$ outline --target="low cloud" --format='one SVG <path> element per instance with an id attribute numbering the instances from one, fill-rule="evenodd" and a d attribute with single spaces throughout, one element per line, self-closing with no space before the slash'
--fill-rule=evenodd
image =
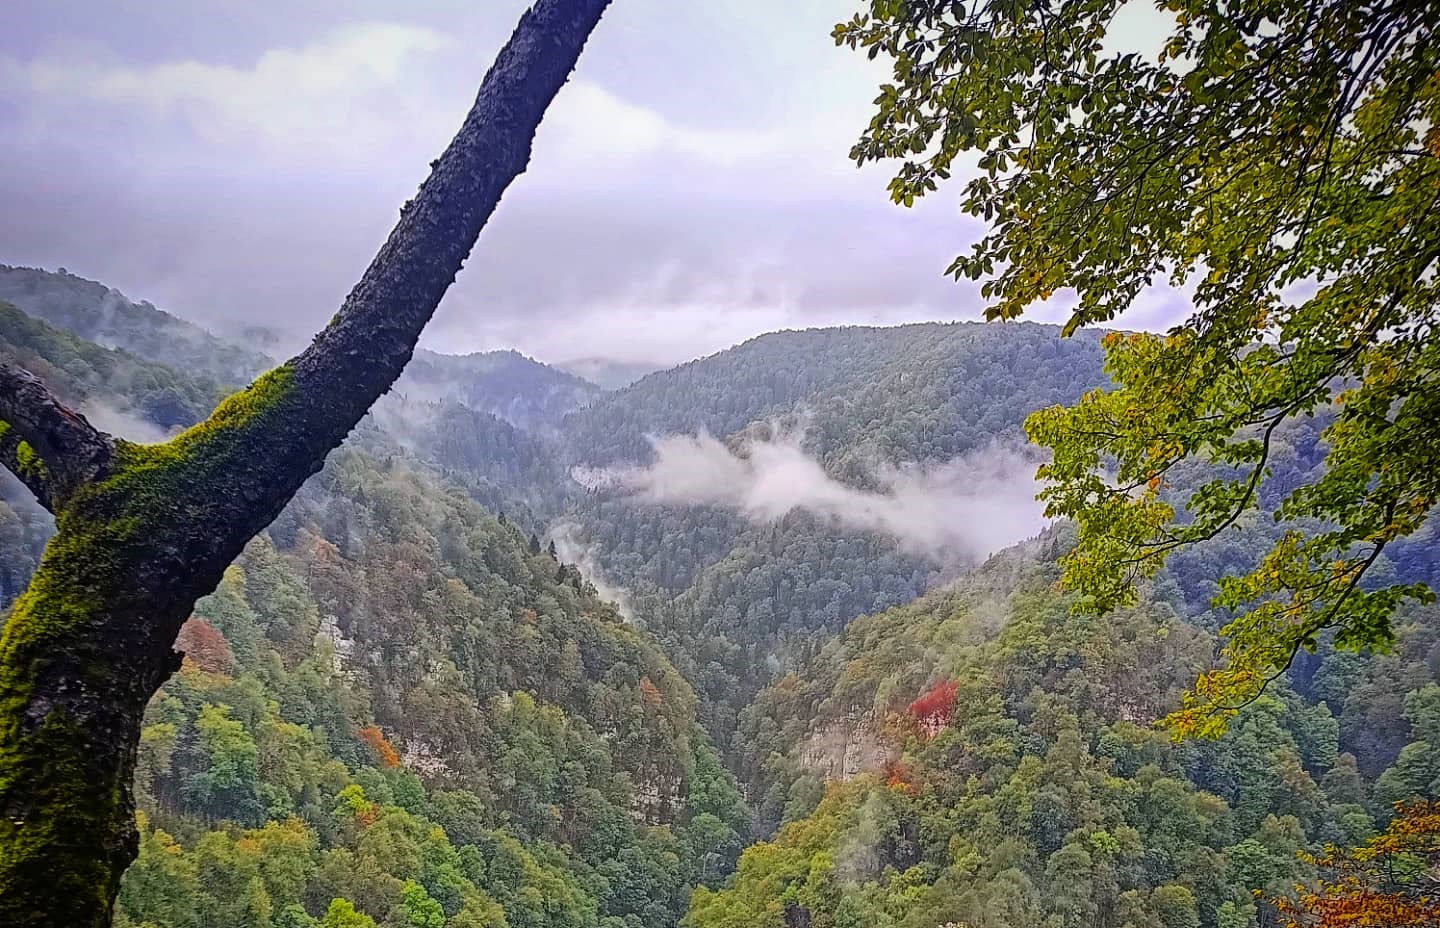
<path id="1" fill-rule="evenodd" d="M 600 566 L 591 545 L 583 539 L 579 525 L 573 522 L 565 521 L 551 526 L 547 533 L 549 540 L 555 544 L 556 554 L 561 562 L 575 566 L 581 574 L 595 589 L 600 598 L 615 605 L 616 609 L 626 620 L 634 622 L 637 614 L 631 594 L 626 588 L 609 580 Z"/>
<path id="2" fill-rule="evenodd" d="M 648 503 L 716 506 L 736 511 L 759 523 L 774 521 L 797 509 L 807 511 L 848 529 L 882 533 L 894 537 L 904 548 L 948 561 L 975 561 L 1037 533 L 1045 524 L 1034 475 L 1037 462 L 1032 451 L 998 444 L 942 463 L 878 467 L 873 475 L 876 490 L 859 489 L 832 478 L 794 435 L 744 442 L 736 451 L 709 434 L 694 435 L 672 435 L 654 439 L 655 461 L 649 467 L 617 473 L 605 482 L 628 491 L 637 499 Z"/>

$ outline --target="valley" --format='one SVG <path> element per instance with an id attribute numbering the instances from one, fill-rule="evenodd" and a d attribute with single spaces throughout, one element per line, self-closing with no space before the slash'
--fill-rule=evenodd
<path id="1" fill-rule="evenodd" d="M 1024 417 L 1108 384 L 1099 333 L 1020 323 L 931 323 L 776 332 L 610 389 L 509 351 L 455 357 L 420 350 L 400 381 L 196 608 L 177 645 L 186 660 L 149 706 L 136 770 L 143 843 L 115 910 L 119 926 L 641 928 L 932 928 L 937 925 L 1240 928 L 1277 925 L 1272 898 L 1317 873 L 1298 853 L 1363 843 L 1383 828 L 1393 804 L 1440 791 L 1440 608 L 1403 605 L 1389 653 L 1335 651 L 1327 637 L 1233 721 L 1221 739 L 1175 742 L 1154 727 L 1214 658 L 1228 611 L 1212 603 L 1221 576 L 1250 569 L 1281 531 L 1264 514 L 1320 469 L 1328 412 L 1278 428 L 1257 516 L 1172 559 L 1129 606 L 1099 617 L 1073 611 L 1055 560 L 1076 545 L 1073 525 L 1045 520 L 1033 500 L 1037 451 L 1024 443 Z M 156 441 L 194 423 L 272 359 L 94 282 L 63 273 L 0 266 L 0 358 L 25 366 L 98 425 L 134 441 Z M 0 508 L 0 608 L 22 591 L 53 529 L 50 518 L 7 473 Z M 1391 582 L 1440 582 L 1440 544 L 1429 527 L 1387 549 L 1377 575 Z M 1188 465 L 1170 474 L 1172 499 L 1214 477 L 1214 466 Z"/>

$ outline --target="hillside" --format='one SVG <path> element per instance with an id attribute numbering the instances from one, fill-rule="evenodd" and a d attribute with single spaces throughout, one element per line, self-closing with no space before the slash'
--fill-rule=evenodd
<path id="1" fill-rule="evenodd" d="M 565 415 L 588 404 L 603 391 L 596 385 L 568 372 L 543 364 L 514 351 L 495 351 L 463 355 L 447 355 L 421 349 L 417 351 L 394 391 L 410 400 L 446 401 L 458 403 L 499 418 L 522 430 L 545 431 L 553 429 Z"/>
<path id="2" fill-rule="evenodd" d="M 1093 333 L 1062 340 L 1051 326 L 956 323 L 877 328 L 855 327 L 774 333 L 644 379 L 567 416 L 563 426 L 571 459 L 589 467 L 653 463 L 657 437 L 705 434 L 724 439 L 737 460 L 715 450 L 662 469 L 668 480 L 648 495 L 605 486 L 579 497 L 568 517 L 567 539 L 607 577 L 649 603 L 651 627 L 696 682 L 708 726 L 722 745 L 729 743 L 737 710 L 778 671 L 792 668 L 854 617 L 906 602 L 990 552 L 1036 532 L 1042 525 L 1029 480 L 1035 466 L 1018 446 L 1023 417 L 1043 405 L 1071 401 L 1104 380 L 1098 343 Z M 705 496 L 715 488 L 684 487 L 686 473 L 729 473 L 768 450 L 785 457 L 736 493 L 768 493 L 764 512 L 714 504 Z"/>
<path id="3" fill-rule="evenodd" d="M 890 462 L 945 459 L 1017 430 L 1025 412 L 1072 398 L 1103 381 L 1097 332 L 1084 332 L 1063 341 L 1054 327 L 1031 324 L 928 323 L 882 328 L 856 326 L 770 333 L 705 358 L 648 376 L 626 388 L 607 395 L 567 418 L 566 430 L 574 459 L 590 466 L 649 460 L 652 451 L 646 437 L 703 431 L 723 438 L 766 419 L 804 424 L 807 445 L 833 473 L 858 477 L 868 455 Z"/>
<path id="4" fill-rule="evenodd" d="M 602 391 L 584 380 L 509 350 L 447 356 L 421 349 L 395 387 L 373 410 L 387 438 L 467 487 L 485 506 L 518 515 L 535 529 L 563 507 L 569 488 L 555 443 L 554 425 L 566 414 L 588 403 Z M 135 303 L 110 287 L 64 272 L 0 265 L 0 303 L 20 309 L 0 319 L 0 327 L 19 343 L 12 348 L 43 377 L 48 361 L 26 350 L 25 339 L 56 337 L 30 333 L 36 320 L 81 340 L 56 356 L 67 363 L 90 364 L 87 352 L 98 345 L 116 349 L 119 355 L 100 355 L 102 364 L 119 363 L 128 370 L 123 381 L 103 370 L 98 378 L 82 370 L 76 374 L 82 393 L 64 397 L 81 405 L 93 393 L 119 389 L 121 397 L 99 397 L 83 409 L 99 427 L 139 440 L 155 440 L 172 428 L 193 423 L 222 395 L 276 362 L 235 337 L 220 337 L 144 302 Z M 198 395 L 179 395 L 173 383 L 179 370 L 185 387 Z M 146 395 L 131 396 L 143 386 Z"/>
<path id="5" fill-rule="evenodd" d="M 170 365 L 189 374 L 232 387 L 247 383 L 258 373 L 272 365 L 262 353 L 215 336 L 200 327 L 161 310 L 146 302 L 133 302 L 114 288 L 70 274 L 63 269 L 53 271 L 0 264 L 0 301 L 10 302 L 32 317 L 101 346 L 120 349 L 148 361 Z"/>
<path id="6" fill-rule="evenodd" d="M 178 645 L 190 658 L 150 705 L 137 784 L 144 824 L 142 854 L 124 883 L 117 916 L 121 925 L 299 924 L 341 898 L 389 925 L 406 924 L 407 912 L 434 908 L 456 925 L 669 926 L 678 918 L 694 881 L 719 877 L 738 851 L 746 813 L 695 721 L 693 692 L 650 638 L 626 624 L 580 577 L 503 518 L 489 513 L 371 427 L 354 437 L 229 571 L 219 590 L 199 604 Z M 155 384 L 185 396 L 205 396 L 186 376 L 53 330 L 14 311 L 0 318 L 4 358 L 33 365 L 66 397 L 112 396 L 137 417 Z M 8 483 L 0 510 L 0 575 L 7 604 L 32 568 L 46 520 Z"/>
<path id="7" fill-rule="evenodd" d="M 1275 924 L 1275 909 L 1254 895 L 1276 896 L 1316 874 L 1296 853 L 1325 843 L 1358 844 L 1371 837 L 1396 801 L 1435 793 L 1439 771 L 1433 741 L 1440 719 L 1440 608 L 1413 609 L 1402 615 L 1398 648 L 1386 656 L 1329 655 L 1247 709 L 1220 740 L 1175 744 L 1148 723 L 1168 711 L 1212 654 L 1213 640 L 1154 597 L 1099 620 L 1074 615 L 1055 587 L 1054 555 L 1066 541 L 1056 536 L 1000 554 L 971 578 L 907 606 L 855 621 L 814 659 L 769 687 L 745 713 L 740 740 L 750 746 L 750 776 L 764 818 L 783 825 L 772 840 L 748 848 L 726 890 L 698 892 L 684 924 L 690 928 L 783 928 L 796 925 L 927 926 L 950 923 L 1002 928 L 1068 924 L 1104 928 L 1150 925 L 1228 928 Z"/>
<path id="8" fill-rule="evenodd" d="M 305 928 L 367 916 L 384 928 L 554 928 L 876 926 L 1269 928 L 1275 913 L 1257 898 L 1314 876 L 1296 852 L 1369 839 L 1396 801 L 1437 793 L 1440 609 L 1410 608 L 1393 653 L 1306 656 L 1216 742 L 1173 743 L 1151 727 L 1213 656 L 1225 613 L 1210 606 L 1219 576 L 1249 567 L 1280 531 L 1266 518 L 1247 519 L 1214 541 L 1176 556 L 1133 607 L 1099 619 L 1072 614 L 1053 560 L 1072 542 L 1065 526 L 1046 528 L 1029 498 L 1034 461 L 1016 441 L 1025 414 L 1104 382 L 1096 343 L 1040 326 L 933 325 L 774 333 L 609 393 L 511 352 L 455 357 L 427 354 L 205 598 L 181 637 L 187 661 L 150 706 L 138 778 L 144 844 L 120 894 L 119 925 Z M 143 440 L 195 422 L 225 391 L 205 363 L 191 371 L 94 343 L 0 304 L 0 355 L 35 369 L 64 399 Z M 0 491 L 0 606 L 21 591 L 50 531 L 49 519 L 8 476 Z M 1318 468 L 1325 414 L 1277 429 L 1261 502 L 1267 508 Z M 1380 576 L 1440 581 L 1432 530 L 1386 551 Z M 1175 498 L 1216 471 L 1190 464 L 1171 474 Z M 164 315 L 139 314 L 133 344 L 163 338 Z"/>

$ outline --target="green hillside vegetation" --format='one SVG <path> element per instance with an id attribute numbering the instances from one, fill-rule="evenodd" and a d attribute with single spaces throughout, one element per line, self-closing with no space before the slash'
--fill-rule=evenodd
<path id="1" fill-rule="evenodd" d="M 1220 740 L 1176 744 L 1148 723 L 1171 708 L 1213 651 L 1214 641 L 1154 597 L 1099 619 L 1075 615 L 1055 588 L 1055 539 L 998 556 L 972 579 L 908 606 L 856 621 L 812 662 L 769 688 L 746 713 L 742 739 L 751 745 L 751 776 L 767 817 L 785 822 L 773 839 L 747 849 L 727 889 L 698 891 L 685 924 L 694 928 L 931 926 L 935 925 L 1223 928 L 1274 924 L 1274 911 L 1253 893 L 1282 894 L 1314 872 L 1295 856 L 1302 848 L 1359 843 L 1374 834 L 1395 801 L 1434 794 L 1440 698 L 1440 609 L 1415 609 L 1405 615 L 1396 651 L 1386 656 L 1330 658 L 1297 687 L 1281 685 L 1244 712 Z M 854 742 L 877 744 L 870 762 L 843 782 L 826 782 L 819 772 L 833 769 L 837 729 Z"/>
<path id="2" fill-rule="evenodd" d="M 832 476 L 857 486 L 874 486 L 878 468 L 902 463 L 941 462 L 1018 436 L 1026 414 L 1045 404 L 1070 402 L 1103 380 L 1098 338 L 1085 335 L 1062 341 L 1053 327 L 1030 324 L 1000 326 L 929 323 L 888 328 L 854 327 L 771 333 L 716 355 L 651 375 L 572 414 L 563 422 L 571 459 L 593 466 L 649 460 L 649 436 L 702 432 L 724 437 L 746 432 L 794 429 L 803 434 L 803 446 Z M 729 742 L 735 714 L 779 668 L 788 668 L 858 615 L 901 604 L 927 590 L 947 565 L 902 549 L 894 539 L 836 527 L 801 511 L 761 526 L 714 507 L 657 506 L 602 492 L 580 497 L 571 516 L 605 572 L 651 602 L 650 626 L 685 667 L 701 694 L 711 731 L 722 744 Z"/>
<path id="3" fill-rule="evenodd" d="M 883 328 L 854 326 L 770 333 L 706 358 L 651 375 L 568 416 L 564 426 L 574 460 L 593 465 L 649 460 L 648 436 L 705 431 L 723 438 L 766 419 L 805 424 L 806 447 L 834 474 L 862 479 L 877 459 L 889 462 L 943 460 L 1018 431 L 1026 413 L 1045 405 L 1074 401 L 1083 391 L 1102 382 L 1101 353 L 1094 332 L 1063 341 L 1054 327 L 1032 324 L 927 323 Z"/>
<path id="4" fill-rule="evenodd" d="M 1212 542 L 1176 554 L 1135 605 L 1099 619 L 1072 614 L 1054 560 L 1074 542 L 1068 528 L 1052 529 L 972 570 L 799 510 L 765 524 L 716 507 L 648 504 L 613 491 L 586 492 L 566 476 L 574 462 L 644 461 L 648 434 L 701 430 L 731 438 L 804 424 L 805 446 L 835 478 L 872 489 L 879 464 L 945 460 L 1013 435 L 1036 404 L 1068 401 L 1100 379 L 1098 347 L 1039 326 L 929 326 L 777 333 L 556 414 L 544 406 L 564 384 L 524 361 L 507 382 L 474 358 L 432 366 L 426 390 L 389 396 L 197 608 L 178 645 L 188 658 L 149 709 L 138 777 L 143 843 L 116 910 L 123 927 L 491 926 L 921 928 L 958 923 L 974 928 L 1266 928 L 1277 916 L 1266 899 L 1315 874 L 1296 852 L 1363 842 L 1384 827 L 1392 804 L 1440 789 L 1440 611 L 1409 608 L 1393 652 L 1308 654 L 1218 741 L 1175 744 L 1152 727 L 1214 656 L 1227 611 L 1211 604 L 1220 576 L 1249 569 L 1281 531 L 1263 512 L 1317 472 L 1328 412 L 1278 428 L 1259 512 Z M 86 341 L 0 306 L 0 354 L 23 362 L 79 407 L 93 400 L 156 427 L 193 422 L 224 392 L 213 380 Z M 0 487 L 0 602 L 22 590 L 51 526 L 11 480 Z M 1437 580 L 1432 532 L 1387 549 L 1375 582 Z M 579 546 L 626 592 L 628 621 L 546 543 L 547 526 Z M 1166 492 L 1177 501 L 1217 470 L 1190 463 L 1172 471 Z"/>
<path id="5" fill-rule="evenodd" d="M 192 376 L 233 388 L 246 383 L 274 364 L 263 353 L 214 335 L 199 326 L 158 309 L 148 302 L 134 302 L 103 284 L 68 273 L 0 264 L 0 301 L 12 303 L 36 319 L 104 347 L 120 349 L 145 360 L 171 366 Z"/>
<path id="6" fill-rule="evenodd" d="M 174 369 L 125 351 L 102 348 L 75 335 L 39 321 L 8 302 L 0 301 L 0 352 L 45 380 L 66 402 L 82 409 L 92 402 L 100 402 L 122 413 L 129 413 L 162 431 L 193 424 L 208 412 L 226 392 L 214 380 L 178 374 Z"/>
<path id="7" fill-rule="evenodd" d="M 722 877 L 739 851 L 747 816 L 732 782 L 696 724 L 694 694 L 654 643 L 601 601 L 572 565 L 561 564 L 512 522 L 485 512 L 460 486 L 446 482 L 372 427 L 357 434 L 228 573 L 217 593 L 200 602 L 178 645 L 190 657 L 149 707 L 138 782 L 144 835 L 141 858 L 126 877 L 117 913 L 120 925 L 195 925 L 428 924 L 538 926 L 668 926 L 680 916 L 694 882 Z M 2 318 L 6 352 L 46 372 L 56 390 L 77 400 L 95 392 L 136 401 L 155 385 L 199 398 L 205 391 L 181 375 L 61 333 L 12 311 Z M 6 602 L 24 583 L 47 528 L 11 485 L 0 508 Z"/>
<path id="8" fill-rule="evenodd" d="M 530 548 L 519 530 L 480 512 L 459 490 L 448 490 L 402 464 L 343 451 L 199 607 L 184 640 L 192 656 L 151 705 L 140 778 L 148 831 L 141 857 L 121 892 L 121 910 L 132 923 L 266 925 L 269 917 L 323 917 L 333 898 L 344 898 L 381 925 L 410 926 L 415 900 L 430 898 L 449 925 L 574 926 L 671 925 L 695 879 L 724 872 L 739 847 L 744 814 L 736 793 L 694 723 L 692 693 L 661 653 L 595 598 L 573 570 Z M 268 847 L 277 842 L 290 857 L 277 865 Z M 169 910 L 191 921 L 160 918 Z"/>

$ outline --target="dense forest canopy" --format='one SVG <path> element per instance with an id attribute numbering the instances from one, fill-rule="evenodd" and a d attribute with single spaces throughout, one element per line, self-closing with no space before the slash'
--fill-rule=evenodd
<path id="1" fill-rule="evenodd" d="M 950 273 L 982 281 L 991 321 L 777 330 L 672 368 L 592 357 L 555 367 L 507 350 L 455 355 L 410 348 L 429 314 L 469 248 L 451 241 L 406 252 L 405 228 L 476 224 L 467 196 L 417 198 L 366 280 L 316 343 L 357 359 L 345 390 L 328 393 L 309 352 L 280 367 L 253 328 L 218 334 L 68 271 L 0 265 L 0 406 L 26 417 L 0 423 L 0 716 L 0 920 L 169 928 L 1322 928 L 1435 925 L 1440 833 L 1440 539 L 1430 514 L 1437 496 L 1436 261 L 1440 259 L 1437 11 L 1432 3 L 1160 3 L 1158 56 L 1116 47 L 1122 0 L 1030 4 L 873 1 L 832 36 L 892 70 L 851 158 L 899 163 L 889 191 L 906 207 L 960 175 L 961 207 L 987 227 Z M 113 693 L 133 703 L 133 751 L 77 755 L 42 709 Z M 542 0 L 517 31 L 519 55 L 566 49 L 544 71 L 557 91 L 604 0 Z M 1189 313 L 1167 334 L 1101 329 L 1158 281 L 1167 281 Z M 509 103 L 478 102 L 456 145 L 494 143 L 472 120 L 508 127 L 513 103 L 543 113 L 509 58 L 495 72 Z M 350 420 L 271 448 L 246 429 L 333 402 Z M 67 806 L 31 841 L 26 777 L 85 796 L 86 831 Z M 161 516 L 219 473 L 215 517 L 176 535 Z M 480 183 L 491 207 L 505 182 L 441 159 L 434 185 Z M 75 499 L 101 513 L 99 559 L 77 543 Z M 169 554 L 115 570 L 111 533 L 131 548 L 163 541 Z M 133 514 L 120 498 L 148 468 L 170 476 Z M 153 609 L 131 587 L 155 575 L 186 595 Z M 87 623 L 120 630 L 73 653 L 51 645 Z M 39 668 L 36 699 L 3 670 L 5 653 Z M 281 500 L 227 465 L 242 459 L 290 488 Z M 36 609 L 71 577 L 85 595 L 74 609 Z M 219 433 L 219 465 L 170 466 Z M 1019 320 L 1038 302 L 1072 313 L 1064 327 Z M 75 434 L 95 456 L 44 458 Z M 356 322 L 394 292 L 398 315 Z M 146 649 L 129 678 L 115 655 Z M 529 142 L 500 159 L 523 169 Z M 203 571 L 174 571 L 202 550 Z"/>
<path id="2" fill-rule="evenodd" d="M 725 873 L 740 848 L 746 817 L 737 792 L 696 722 L 694 693 L 654 643 L 624 623 L 571 566 L 532 549 L 520 525 L 482 510 L 464 490 L 405 452 L 392 436 L 374 425 L 362 430 L 227 572 L 218 590 L 198 605 L 177 643 L 188 661 L 151 703 L 142 737 L 137 784 L 144 828 L 139 859 L 120 894 L 119 925 L 303 924 L 306 906 L 323 916 L 336 897 L 383 921 L 419 905 L 413 885 L 429 886 L 442 911 L 457 925 L 669 925 L 683 912 L 687 886 Z M 94 392 L 128 403 L 139 381 L 201 395 L 185 375 L 60 332 L 8 306 L 0 330 L 5 353 L 46 370 L 56 391 L 79 402 Z M 17 596 L 49 530 L 12 486 L 3 505 L 5 605 Z M 422 842 L 410 853 L 389 847 L 395 840 Z M 355 818 L 380 830 L 366 840 Z"/>
<path id="3" fill-rule="evenodd" d="M 121 924 L 283 926 L 358 922 L 407 928 L 429 911 L 449 925 L 648 925 L 939 925 L 941 917 L 981 925 L 1270 925 L 1297 883 L 1323 873 L 1324 844 L 1361 846 L 1382 832 L 1391 804 L 1435 795 L 1428 708 L 1440 679 L 1435 612 L 1406 610 L 1390 655 L 1336 654 L 1305 662 L 1216 742 L 1176 746 L 1147 724 L 1175 708 L 1186 684 L 1211 661 L 1224 612 L 1210 605 L 1217 577 L 1248 568 L 1274 540 L 1274 524 L 1259 519 L 1173 557 L 1137 603 L 1099 621 L 1075 614 L 1054 583 L 1074 533 L 1059 529 L 993 557 L 978 571 L 907 552 L 886 535 L 844 530 L 799 511 L 768 525 L 722 509 L 649 504 L 620 492 L 591 493 L 567 476 L 584 439 L 565 436 L 564 422 L 618 414 L 625 391 L 526 432 L 485 413 L 484 390 L 458 378 L 452 392 L 473 402 L 404 398 L 400 417 L 378 410 L 197 607 L 178 644 L 188 659 L 148 709 L 137 774 L 143 841 L 116 908 Z M 832 369 L 852 350 L 870 379 L 902 376 L 929 345 L 940 384 L 917 396 L 838 385 L 784 405 L 750 400 L 753 421 L 811 409 L 824 461 L 866 460 L 845 443 L 858 411 L 883 398 L 922 434 L 978 414 L 1013 432 L 1033 404 L 1077 395 L 1101 379 L 1098 347 L 1037 327 L 1004 327 L 979 350 L 965 326 L 819 333 L 788 367 Z M 201 402 L 205 380 L 56 330 L 14 308 L 1 318 L 4 350 L 45 368 L 57 392 L 80 404 L 97 392 L 140 420 L 154 385 Z M 50 529 L 12 484 L 1 512 L 0 567 L 16 595 Z M 1277 429 L 1274 504 L 1323 464 L 1322 418 Z M 633 388 L 636 409 L 720 432 L 728 421 L 660 382 Z M 625 585 L 627 620 L 548 539 L 567 524 L 598 552 L 584 567 Z M 1386 551 L 1386 575 L 1433 582 L 1437 558 L 1426 537 Z M 545 514 L 510 508 L 538 461 L 550 462 Z M 676 373 L 719 390 L 734 360 L 723 354 Z M 526 442 L 461 453 L 487 421 Z M 1013 363 L 1044 344 L 1072 352 L 1045 365 Z M 1176 470 L 1176 494 L 1207 478 L 1207 467 Z M 452 428 L 416 428 L 423 408 Z M 964 395 L 1000 397 L 1014 395 L 1011 410 Z M 892 447 L 923 448 L 899 429 Z"/>

